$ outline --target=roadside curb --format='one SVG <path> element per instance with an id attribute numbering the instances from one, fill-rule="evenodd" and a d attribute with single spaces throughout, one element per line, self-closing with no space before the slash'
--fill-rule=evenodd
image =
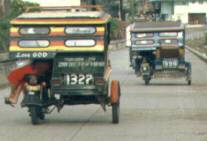
<path id="1" fill-rule="evenodd" d="M 188 46 L 186 46 L 187 51 L 188 50 L 202 60 L 206 62 L 207 62 L 207 55 L 203 53 L 201 53 L 198 51 Z"/>

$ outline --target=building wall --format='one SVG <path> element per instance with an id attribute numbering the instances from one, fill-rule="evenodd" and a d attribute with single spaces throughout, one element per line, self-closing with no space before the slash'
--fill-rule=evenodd
<path id="1" fill-rule="evenodd" d="M 184 5 L 176 4 L 175 2 L 174 11 L 174 15 L 172 16 L 173 20 L 181 20 L 182 22 L 187 24 L 189 20 L 188 14 L 191 13 L 195 13 L 197 14 L 202 13 L 206 13 L 207 16 L 207 2 L 202 3 L 196 2 L 195 3 L 191 3 Z"/>
<path id="2" fill-rule="evenodd" d="M 76 5 L 74 6 L 80 6 L 81 4 L 81 0 L 69 0 L 69 4 L 72 6 Z"/>
<path id="3" fill-rule="evenodd" d="M 39 3 L 41 6 L 79 6 L 81 4 L 81 0 L 23 0 L 26 1 Z"/>

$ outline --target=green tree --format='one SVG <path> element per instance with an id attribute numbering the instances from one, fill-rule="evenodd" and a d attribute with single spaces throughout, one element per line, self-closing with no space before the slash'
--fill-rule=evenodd
<path id="1" fill-rule="evenodd" d="M 25 11 L 26 11 L 27 7 L 39 7 L 39 5 L 35 3 L 25 2 L 24 2 L 21 0 L 11 0 L 10 11 L 4 15 L 2 19 L 0 21 L 0 50 L 3 51 L 8 51 L 9 41 L 9 33 L 10 23 L 9 25 L 10 20 L 16 17 Z M 6 0 L 8 1 L 10 0 Z"/>

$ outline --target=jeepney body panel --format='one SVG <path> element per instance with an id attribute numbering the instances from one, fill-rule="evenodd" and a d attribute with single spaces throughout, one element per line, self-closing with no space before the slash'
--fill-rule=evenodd
<path id="1" fill-rule="evenodd" d="M 106 65 L 105 61 L 105 57 L 103 53 L 71 53 L 69 54 L 67 53 L 57 54 L 53 67 L 53 74 L 51 83 L 53 87 L 52 88 L 52 92 L 58 94 L 69 96 L 80 95 L 88 96 L 93 95 L 106 95 L 108 94 L 107 83 L 104 79 L 103 77 L 105 72 Z M 99 85 L 99 81 L 105 82 L 103 84 Z"/>
<path id="2" fill-rule="evenodd" d="M 108 98 L 108 78 L 104 78 L 108 65 L 108 47 L 110 40 L 110 15 L 104 12 L 96 6 L 82 6 L 80 7 L 62 7 L 58 8 L 52 7 L 53 8 L 46 7 L 41 8 L 40 11 L 24 13 L 15 19 L 11 21 L 11 26 L 10 33 L 11 37 L 9 50 L 11 58 L 18 59 L 29 59 L 33 60 L 38 59 L 53 59 L 53 66 L 51 82 L 51 93 L 67 96 L 84 96 L 103 95 Z"/>
<path id="3" fill-rule="evenodd" d="M 24 13 L 15 19 L 11 21 L 10 38 L 11 36 L 9 50 L 11 58 L 18 59 L 35 59 L 54 58 L 57 53 L 66 52 L 104 52 L 106 49 L 106 45 L 109 39 L 109 29 L 110 15 L 106 14 L 105 12 L 96 10 L 90 10 L 98 7 L 82 7 L 70 7 L 54 8 L 41 8 L 41 10 L 36 12 L 30 12 Z"/>

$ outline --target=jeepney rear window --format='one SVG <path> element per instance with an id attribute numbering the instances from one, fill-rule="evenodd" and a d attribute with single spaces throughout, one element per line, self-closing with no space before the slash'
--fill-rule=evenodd
<path id="1" fill-rule="evenodd" d="M 96 32 L 96 28 L 94 27 L 66 27 L 65 32 L 67 34 L 95 34 Z"/>
<path id="2" fill-rule="evenodd" d="M 20 34 L 25 35 L 37 35 L 35 34 L 40 35 L 45 35 L 49 34 L 50 30 L 48 27 L 22 27 L 21 29 L 20 27 L 20 31 L 19 29 Z"/>
<path id="3" fill-rule="evenodd" d="M 177 37 L 178 35 L 178 33 L 176 32 L 163 32 L 159 33 L 159 36 L 162 37 Z"/>
<path id="4" fill-rule="evenodd" d="M 159 41 L 162 43 L 160 44 L 168 44 L 177 45 L 178 44 L 178 40 L 176 39 L 163 39 Z"/>
<path id="5" fill-rule="evenodd" d="M 90 47 L 95 46 L 96 42 L 95 40 L 91 39 L 86 39 L 82 40 L 80 39 L 76 39 L 74 40 L 67 40 L 65 43 L 66 46 L 69 47 Z"/>
<path id="6" fill-rule="evenodd" d="M 23 40 L 19 41 L 19 46 L 25 48 L 31 48 L 44 47 L 48 47 L 49 45 L 50 44 L 48 40 Z"/>
<path id="7" fill-rule="evenodd" d="M 137 36 L 135 37 L 140 38 L 153 37 L 153 33 L 138 33 L 134 35 Z"/>
<path id="8" fill-rule="evenodd" d="M 139 40 L 135 42 L 137 43 L 135 44 L 140 45 L 151 45 L 155 42 L 152 40 Z"/>

